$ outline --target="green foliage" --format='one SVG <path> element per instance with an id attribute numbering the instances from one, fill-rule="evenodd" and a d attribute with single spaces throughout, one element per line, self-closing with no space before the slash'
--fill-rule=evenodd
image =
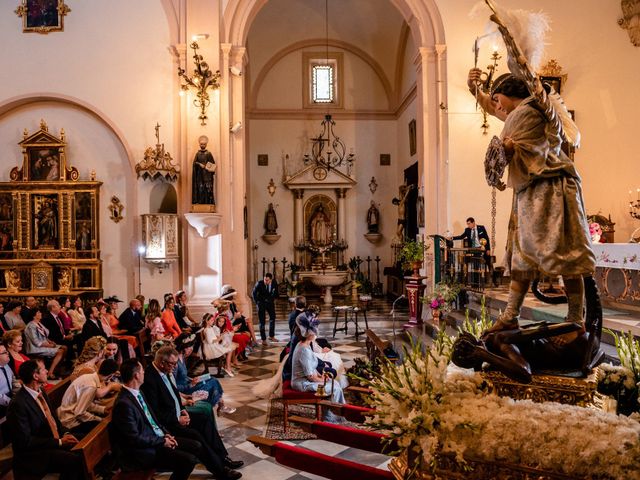
<path id="1" fill-rule="evenodd" d="M 488 329 L 491 325 L 491 320 L 486 308 L 485 301 L 485 296 L 483 296 L 481 302 L 481 309 L 480 318 L 472 320 L 469 313 L 469 309 L 466 309 L 465 320 L 462 326 L 457 328 L 460 333 L 467 332 L 473 335 L 476 339 L 480 339 L 482 333 Z"/>
<path id="2" fill-rule="evenodd" d="M 429 247 L 423 240 L 419 241 L 411 240 L 404 243 L 398 255 L 398 260 L 403 263 L 403 267 L 408 268 L 412 262 L 420 262 L 424 260 L 424 255 Z"/>
<path id="3" fill-rule="evenodd" d="M 640 382 L 640 341 L 637 340 L 630 331 L 625 334 L 619 335 L 611 330 L 607 329 L 603 330 L 614 338 L 617 352 L 621 365 L 629 370 L 633 373 L 636 382 Z"/>
<path id="4" fill-rule="evenodd" d="M 453 301 L 455 301 L 461 290 L 461 285 L 456 283 L 440 282 L 434 286 L 434 291 L 422 298 L 422 302 L 428 305 L 432 309 L 447 312 L 451 310 Z"/>

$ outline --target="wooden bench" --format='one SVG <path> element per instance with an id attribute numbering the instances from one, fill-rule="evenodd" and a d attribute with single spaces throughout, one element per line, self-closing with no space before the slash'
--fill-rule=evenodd
<path id="1" fill-rule="evenodd" d="M 374 362 L 378 357 L 386 358 L 385 350 L 391 346 L 391 342 L 387 340 L 383 341 L 370 329 L 365 330 L 366 340 L 366 345 L 367 357 L 370 362 Z"/>
<path id="2" fill-rule="evenodd" d="M 111 420 L 110 414 L 95 427 L 77 444 L 72 449 L 73 452 L 77 452 L 82 456 L 84 465 L 86 478 L 92 480 L 96 480 L 95 469 L 96 465 L 109 453 L 111 449 L 108 431 L 108 427 Z"/>

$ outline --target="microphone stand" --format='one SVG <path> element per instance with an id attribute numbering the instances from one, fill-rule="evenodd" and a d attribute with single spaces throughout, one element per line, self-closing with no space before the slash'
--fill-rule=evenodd
<path id="1" fill-rule="evenodd" d="M 392 317 L 392 326 L 394 342 L 395 343 L 396 336 L 395 327 L 395 307 L 397 302 L 401 299 L 402 299 L 406 298 L 404 294 L 402 294 L 402 295 L 398 297 L 393 301 L 392 305 L 392 309 L 390 313 Z"/>

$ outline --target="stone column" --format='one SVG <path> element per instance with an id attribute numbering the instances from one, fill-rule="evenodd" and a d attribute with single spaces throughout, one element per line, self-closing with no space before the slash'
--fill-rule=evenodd
<path id="1" fill-rule="evenodd" d="M 294 189 L 292 192 L 294 196 L 294 228 L 293 235 L 294 245 L 300 244 L 304 239 L 304 218 L 303 205 L 304 189 Z M 300 264 L 303 254 L 298 249 L 294 249 L 295 264 Z"/>
<path id="2" fill-rule="evenodd" d="M 346 241 L 346 201 L 345 201 L 347 189 L 341 188 L 336 189 L 337 203 L 337 233 L 336 231 L 337 242 L 344 240 Z"/>

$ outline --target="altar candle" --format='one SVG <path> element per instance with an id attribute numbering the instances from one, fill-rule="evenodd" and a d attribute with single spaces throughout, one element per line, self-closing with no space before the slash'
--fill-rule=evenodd
<path id="1" fill-rule="evenodd" d="M 637 200 L 640 201 L 640 188 L 637 188 Z"/>

